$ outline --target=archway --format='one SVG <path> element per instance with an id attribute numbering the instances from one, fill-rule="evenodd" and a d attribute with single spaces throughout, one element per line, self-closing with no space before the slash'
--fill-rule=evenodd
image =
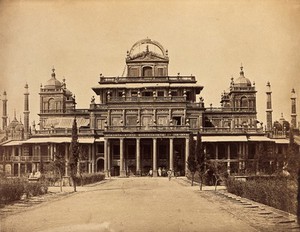
<path id="1" fill-rule="evenodd" d="M 96 168 L 97 166 L 96 171 L 99 172 L 104 172 L 104 159 L 101 158 L 97 160 L 97 163 Z"/>

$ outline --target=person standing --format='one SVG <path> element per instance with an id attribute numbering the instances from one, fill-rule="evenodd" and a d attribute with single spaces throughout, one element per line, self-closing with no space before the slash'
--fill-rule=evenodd
<path id="1" fill-rule="evenodd" d="M 153 172 L 151 167 L 149 171 L 149 176 L 152 177 L 153 176 Z"/>
<path id="2" fill-rule="evenodd" d="M 172 172 L 170 168 L 167 172 L 168 177 L 169 181 L 171 180 Z"/>
<path id="3" fill-rule="evenodd" d="M 161 167 L 159 167 L 158 170 L 158 176 L 160 177 L 162 173 Z"/>

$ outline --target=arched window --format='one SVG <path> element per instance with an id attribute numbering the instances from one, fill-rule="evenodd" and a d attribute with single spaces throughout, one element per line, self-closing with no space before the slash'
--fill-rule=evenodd
<path id="1" fill-rule="evenodd" d="M 248 108 L 248 101 L 247 97 L 242 97 L 240 101 L 240 104 L 241 108 Z"/>
<path id="2" fill-rule="evenodd" d="M 48 110 L 50 111 L 54 111 L 55 109 L 55 102 L 53 98 L 51 98 L 50 100 L 49 98 L 48 105 Z"/>
<path id="3" fill-rule="evenodd" d="M 152 67 L 144 67 L 143 70 L 143 76 L 148 77 L 149 76 L 153 76 L 152 69 Z"/>

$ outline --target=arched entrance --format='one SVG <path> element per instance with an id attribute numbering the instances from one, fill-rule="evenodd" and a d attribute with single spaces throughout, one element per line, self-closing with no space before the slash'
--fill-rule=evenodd
<path id="1" fill-rule="evenodd" d="M 104 159 L 100 158 L 97 160 L 96 167 L 97 167 L 96 170 L 98 172 L 104 172 Z"/>

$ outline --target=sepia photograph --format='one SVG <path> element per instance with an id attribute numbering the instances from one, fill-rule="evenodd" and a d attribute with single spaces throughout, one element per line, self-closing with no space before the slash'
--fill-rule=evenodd
<path id="1" fill-rule="evenodd" d="M 175 0 L 57 0 L 0 0 L 0 232 L 154 232 L 158 231 L 179 232 L 256 232 L 273 232 L 300 231 L 300 108 L 300 0 L 189 0 L 185 1 Z"/>

